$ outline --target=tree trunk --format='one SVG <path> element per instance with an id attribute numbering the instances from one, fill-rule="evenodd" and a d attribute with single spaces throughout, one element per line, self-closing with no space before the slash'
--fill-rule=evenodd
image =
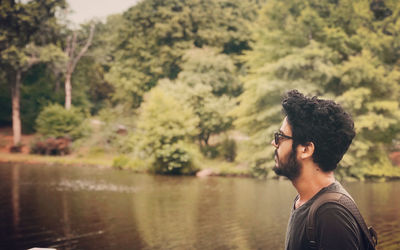
<path id="1" fill-rule="evenodd" d="M 71 74 L 67 73 L 65 83 L 65 109 L 69 110 L 71 107 L 71 78 Z"/>
<path id="2" fill-rule="evenodd" d="M 16 78 L 14 83 L 11 88 L 12 96 L 12 118 L 13 136 L 13 140 L 14 146 L 18 146 L 20 144 L 21 140 L 21 129 L 20 108 L 20 92 L 21 78 L 22 72 L 21 70 L 17 70 L 16 74 Z"/>

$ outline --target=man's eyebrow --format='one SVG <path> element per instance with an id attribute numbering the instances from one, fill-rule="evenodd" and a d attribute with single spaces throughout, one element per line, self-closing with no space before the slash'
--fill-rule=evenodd
<path id="1" fill-rule="evenodd" d="M 280 132 L 281 134 L 285 134 L 284 133 L 280 128 L 278 132 Z"/>

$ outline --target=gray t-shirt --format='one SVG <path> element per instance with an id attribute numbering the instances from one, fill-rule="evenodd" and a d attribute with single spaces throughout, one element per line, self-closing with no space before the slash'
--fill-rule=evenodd
<path id="1" fill-rule="evenodd" d="M 346 209 L 339 205 L 334 203 L 326 203 L 319 208 L 315 216 L 316 224 L 316 237 L 318 244 L 318 249 L 338 249 L 342 250 L 349 249 L 355 250 L 360 249 L 364 249 L 362 237 L 362 233 L 354 217 Z M 315 196 L 295 210 L 295 204 L 299 196 L 296 196 L 288 224 L 285 245 L 285 249 L 290 250 L 309 249 L 309 245 L 306 234 L 306 223 L 309 210 L 316 198 L 327 191 L 338 191 L 343 188 L 339 182 L 335 182 L 330 185 L 320 190 Z"/>

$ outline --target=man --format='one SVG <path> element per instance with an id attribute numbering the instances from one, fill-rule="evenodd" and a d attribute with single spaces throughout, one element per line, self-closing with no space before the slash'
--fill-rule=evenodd
<path id="1" fill-rule="evenodd" d="M 310 249 L 310 243 L 307 237 L 306 228 L 307 217 L 311 206 L 318 197 L 329 191 L 341 191 L 347 193 L 335 179 L 333 171 L 349 147 L 355 135 L 353 119 L 339 105 L 332 101 L 319 99 L 315 97 L 309 98 L 295 90 L 288 92 L 282 103 L 283 109 L 286 116 L 279 131 L 275 135 L 272 145 L 276 148 L 275 153 L 275 165 L 273 169 L 277 175 L 285 176 L 292 182 L 298 193 L 295 199 L 288 225 L 285 245 L 285 249 Z M 325 203 L 317 211 L 315 217 L 316 248 L 321 249 L 367 249 L 363 242 L 363 233 L 352 214 L 344 207 L 335 203 Z"/>

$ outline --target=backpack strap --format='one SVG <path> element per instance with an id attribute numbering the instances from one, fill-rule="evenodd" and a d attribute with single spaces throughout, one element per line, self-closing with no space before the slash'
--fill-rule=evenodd
<path id="1" fill-rule="evenodd" d="M 319 207 L 326 203 L 335 203 L 340 205 L 352 214 L 362 232 L 363 236 L 366 240 L 367 245 L 367 249 L 374 249 L 377 244 L 377 235 L 375 231 L 372 227 L 368 228 L 355 203 L 351 197 L 347 193 L 335 192 L 330 191 L 322 194 L 317 198 L 311 206 L 307 217 L 306 228 L 306 235 L 311 249 L 318 249 L 318 245 L 316 237 L 315 226 L 315 216 L 317 211 Z"/>
<path id="2" fill-rule="evenodd" d="M 309 242 L 310 248 L 311 249 L 318 249 L 318 247 L 315 230 L 315 214 L 319 207 L 326 203 L 331 202 L 335 202 L 340 199 L 342 195 L 341 193 L 331 192 L 327 192 L 318 197 L 313 203 L 310 208 L 307 219 L 306 226 L 306 234 Z"/>
<path id="3" fill-rule="evenodd" d="M 353 200 L 348 196 L 344 194 L 338 201 L 339 205 L 340 204 L 348 210 L 353 216 L 356 220 L 362 231 L 367 243 L 367 249 L 374 249 L 378 242 L 377 235 L 376 231 L 371 227 L 368 227 L 365 222 L 358 208 Z"/>

